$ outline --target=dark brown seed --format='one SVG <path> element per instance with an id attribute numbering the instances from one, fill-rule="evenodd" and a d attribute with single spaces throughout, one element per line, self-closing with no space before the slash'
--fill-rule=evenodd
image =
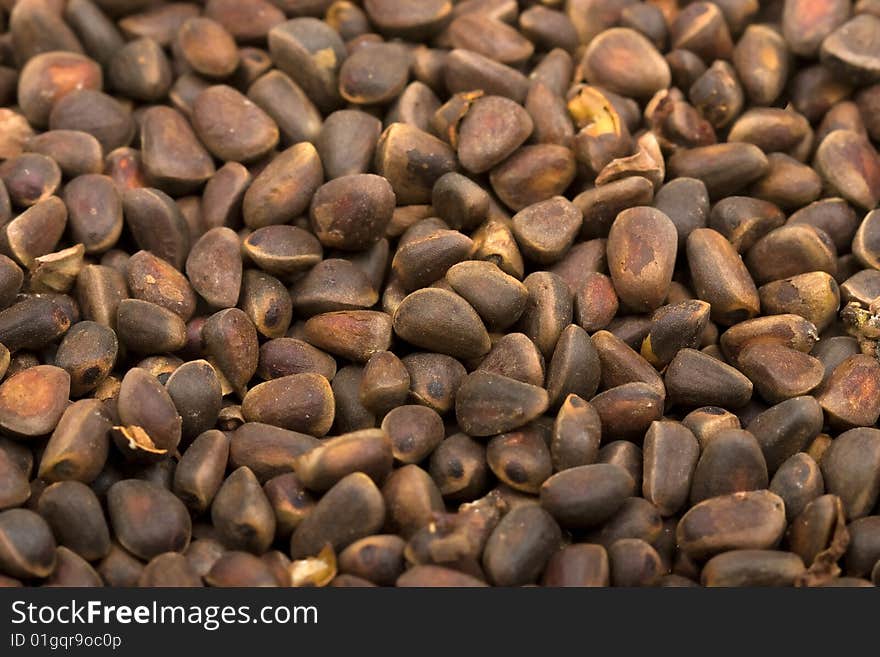
<path id="1" fill-rule="evenodd" d="M 195 291 L 213 307 L 226 308 L 235 306 L 239 298 L 242 276 L 242 267 L 240 253 L 240 245 L 238 237 L 230 228 L 218 227 L 208 231 L 195 242 L 187 258 L 185 267 L 187 275 Z M 218 271 L 217 262 L 223 262 L 223 268 Z"/>
<path id="2" fill-rule="evenodd" d="M 153 303 L 135 299 L 122 299 L 117 307 L 116 326 L 120 341 L 128 348 L 136 352 L 147 354 L 157 354 L 176 351 L 184 346 L 186 339 L 186 327 L 182 319 L 173 312 Z"/>
<path id="3" fill-rule="evenodd" d="M 818 54 L 821 43 L 833 30 L 846 21 L 850 13 L 850 5 L 839 0 L 822 0 L 818 2 L 809 2 L 802 0 L 794 0 L 785 3 L 782 19 L 783 34 L 790 48 L 796 55 L 814 57 Z"/>
<path id="4" fill-rule="evenodd" d="M 611 228 L 608 239 L 608 263 L 615 289 L 622 302 L 636 311 L 650 311 L 660 306 L 667 295 L 675 262 L 677 236 L 674 224 L 660 211 L 648 208 L 634 208 L 620 213 Z"/>
<path id="5" fill-rule="evenodd" d="M 749 25 L 733 50 L 733 62 L 744 88 L 752 102 L 757 105 L 770 105 L 776 100 L 782 91 L 788 77 L 790 57 L 786 42 L 776 30 L 766 25 Z"/>
<path id="6" fill-rule="evenodd" d="M 662 380 L 653 367 L 642 357 L 620 339 L 608 331 L 597 331 L 592 338 L 592 343 L 598 354 L 601 365 L 601 379 L 603 388 L 607 389 L 634 382 L 638 382 L 646 384 L 660 396 L 665 396 L 665 388 Z"/>
<path id="7" fill-rule="evenodd" d="M 519 103 L 524 101 L 529 86 L 527 78 L 517 70 L 470 50 L 454 49 L 446 56 L 444 82 L 450 93 L 467 92 L 481 88 L 486 94 L 504 96 Z"/>
<path id="8" fill-rule="evenodd" d="M 406 403 L 410 386 L 410 376 L 403 363 L 396 355 L 388 351 L 375 353 L 371 356 L 364 369 L 364 375 L 360 391 L 360 399 L 365 408 L 381 416 L 386 414 L 393 409 Z"/>
<path id="9" fill-rule="evenodd" d="M 483 371 L 477 371 L 466 378 L 455 397 L 456 415 L 460 426 L 470 436 L 488 436 L 512 430 L 524 425 L 541 415 L 548 407 L 548 396 L 546 391 L 541 388 L 517 381 L 501 375 Z"/>
<path id="10" fill-rule="evenodd" d="M 126 550 L 143 559 L 149 559 L 164 552 L 183 550 L 189 542 L 191 533 L 191 522 L 189 514 L 181 501 L 169 491 L 154 483 L 136 479 L 127 479 L 114 484 L 107 493 L 108 510 L 115 535 Z"/>
<path id="11" fill-rule="evenodd" d="M 403 553 L 406 542 L 397 535 L 381 534 L 363 538 L 349 545 L 339 556 L 339 568 L 341 572 L 358 576 L 382 586 L 390 586 L 402 575 L 406 564 L 404 560 Z"/>
<path id="12" fill-rule="evenodd" d="M 39 513 L 49 524 L 60 545 L 65 546 L 87 561 L 94 561 L 102 558 L 109 553 L 111 546 L 109 531 L 100 502 L 91 488 L 78 481 L 66 481 L 50 485 L 40 495 L 38 506 Z"/>
<path id="13" fill-rule="evenodd" d="M 769 587 L 792 586 L 805 571 L 804 564 L 800 557 L 793 553 L 768 550 L 753 550 L 745 549 L 731 551 L 712 558 L 703 568 L 701 579 L 704 586 L 715 587 L 736 587 L 740 586 L 757 587 Z"/>
<path id="14" fill-rule="evenodd" d="M 694 410 L 683 418 L 682 424 L 693 432 L 700 444 L 701 448 L 705 447 L 708 443 L 717 433 L 726 429 L 740 429 L 741 425 L 738 417 L 729 411 L 716 407 L 709 406 Z"/>
<path id="15" fill-rule="evenodd" d="M 249 0 L 242 2 L 235 0 L 211 0 L 205 4 L 205 15 L 222 25 L 236 41 L 245 42 L 263 41 L 272 27 L 285 21 L 283 10 L 273 4 L 264 0 Z"/>
<path id="16" fill-rule="evenodd" d="M 420 529 L 429 525 L 444 509 L 444 504 L 440 493 L 435 483 L 427 473 L 416 465 L 410 464 L 391 472 L 382 487 L 382 493 L 387 510 L 385 526 L 390 531 L 401 535 L 406 539 L 410 538 Z"/>
<path id="17" fill-rule="evenodd" d="M 604 546 L 580 543 L 567 546 L 553 555 L 548 562 L 542 581 L 544 586 L 559 587 L 571 586 L 576 587 L 601 587 L 608 586 L 610 582 L 610 567 L 607 553 Z"/>
<path id="18" fill-rule="evenodd" d="M 710 498 L 737 492 L 758 490 L 767 488 L 768 482 L 767 466 L 758 443 L 751 433 L 738 429 L 729 429 L 716 434 L 705 446 L 693 474 L 693 481 L 690 493 L 691 504 L 696 504 Z"/>
<path id="19" fill-rule="evenodd" d="M 185 21 L 177 31 L 175 46 L 182 55 L 187 64 L 200 74 L 210 78 L 223 78 L 232 74 L 238 65 L 239 55 L 234 39 L 220 23 L 205 17 L 194 17 Z"/>
<path id="20" fill-rule="evenodd" d="M 472 501 L 484 492 L 489 482 L 489 470 L 486 458 L 486 450 L 482 445 L 463 433 L 457 433 L 442 441 L 431 454 L 429 472 L 444 499 L 451 501 Z"/>
<path id="21" fill-rule="evenodd" d="M 433 187 L 431 203 L 434 212 L 452 228 L 456 229 L 476 227 L 487 217 L 489 208 L 489 198 L 485 190 L 465 176 L 451 171 L 438 179 Z"/>
<path id="22" fill-rule="evenodd" d="M 641 539 L 633 538 L 624 538 L 614 542 L 608 549 L 611 565 L 611 581 L 613 586 L 628 587 L 645 587 L 655 585 L 663 572 L 663 568 L 659 554 L 650 544 Z"/>
<path id="23" fill-rule="evenodd" d="M 320 374 L 331 381 L 336 374 L 336 364 L 331 356 L 303 341 L 293 338 L 277 338 L 264 343 L 260 349 L 260 360 L 257 374 L 266 381 L 284 376 L 309 372 Z"/>
<path id="24" fill-rule="evenodd" d="M 870 514 L 880 491 L 880 430 L 865 428 L 857 428 L 845 432 L 833 440 L 820 463 L 827 491 L 841 498 L 848 518 L 852 520 Z"/>
<path id="25" fill-rule="evenodd" d="M 65 480 L 74 480 L 90 483 L 99 475 L 104 466 L 108 454 L 110 422 L 106 415 L 102 402 L 95 400 L 83 400 L 72 404 L 64 412 L 46 446 L 40 460 L 39 473 L 40 479 L 50 482 Z"/>
<path id="26" fill-rule="evenodd" d="M 201 201 L 202 219 L 203 225 L 207 229 L 224 226 L 229 227 L 238 227 L 242 221 L 242 203 L 244 195 L 252 180 L 250 172 L 241 164 L 234 162 L 228 162 L 216 171 L 207 182 L 204 188 Z"/>
<path id="27" fill-rule="evenodd" d="M 375 163 L 376 171 L 388 180 L 396 196 L 398 204 L 408 204 L 421 203 L 430 201 L 433 185 L 442 175 L 455 169 L 455 155 L 447 144 L 411 125 L 399 123 L 391 124 L 380 137 L 376 150 Z"/>
<path id="28" fill-rule="evenodd" d="M 625 470 L 631 477 L 633 484 L 629 492 L 629 496 L 635 496 L 642 487 L 644 454 L 641 449 L 634 443 L 624 440 L 615 440 L 602 447 L 598 453 L 597 462 L 617 465 Z"/>
<path id="29" fill-rule="evenodd" d="M 787 534 L 787 542 L 789 549 L 799 555 L 805 563 L 810 565 L 811 570 L 819 570 L 818 576 L 822 577 L 822 571 L 826 571 L 825 580 L 839 571 L 835 562 L 844 554 L 849 543 L 849 533 L 846 529 L 844 511 L 840 498 L 834 495 L 823 495 L 808 503 L 802 512 L 793 520 Z"/>
<path id="30" fill-rule="evenodd" d="M 141 249 L 152 252 L 155 256 L 167 261 L 179 270 L 183 268 L 190 244 L 189 230 L 181 211 L 169 196 L 157 189 L 144 188 L 126 190 L 123 196 L 123 205 L 126 222 L 137 244 Z"/>
<path id="31" fill-rule="evenodd" d="M 548 560 L 558 548 L 561 540 L 561 533 L 557 524 L 547 512 L 536 506 L 522 506 L 508 513 L 495 529 L 487 542 L 483 558 L 483 565 L 492 582 L 499 586 L 511 586 L 527 584 L 535 581 L 543 570 Z"/>
<path id="32" fill-rule="evenodd" d="M 355 541 L 375 533 L 381 529 L 385 519 L 385 505 L 382 495 L 369 477 L 361 473 L 354 473 L 341 480 L 323 496 L 314 509 L 297 527 L 291 539 L 291 557 L 298 558 L 316 554 L 325 543 L 330 543 L 336 551 L 340 551 Z"/>
<path id="33" fill-rule="evenodd" d="M 293 462 L 298 477 L 302 484 L 311 490 L 322 492 L 328 490 L 349 474 L 356 472 L 362 472 L 377 482 L 382 482 L 391 470 L 393 460 L 390 436 L 384 430 L 374 429 L 360 430 L 324 441 L 314 448 L 296 457 Z"/>
<path id="34" fill-rule="evenodd" d="M 193 104 L 193 126 L 201 141 L 214 156 L 223 161 L 251 162 L 263 156 L 275 147 L 279 139 L 279 131 L 277 125 L 265 112 L 235 89 L 225 85 L 217 85 L 202 91 Z"/>
<path id="35" fill-rule="evenodd" d="M 11 577 L 26 579 L 48 577 L 56 566 L 56 544 L 49 525 L 38 515 L 32 511 L 21 509 L 10 509 L 0 512 L 0 552 L 0 571 Z"/>
<path id="36" fill-rule="evenodd" d="M 315 505 L 315 501 L 294 473 L 286 473 L 272 478 L 263 486 L 266 496 L 273 508 L 276 519 L 276 532 L 278 536 L 287 538 L 299 524 L 311 511 Z"/>
<path id="37" fill-rule="evenodd" d="M 767 314 L 795 314 L 803 317 L 815 325 L 820 333 L 835 320 L 840 304 L 840 293 L 836 281 L 827 272 L 810 272 L 771 282 L 758 289 L 762 307 Z"/>
<path id="38" fill-rule="evenodd" d="M 382 428 L 387 434 L 391 442 L 391 446 L 394 457 L 397 461 L 405 464 L 422 462 L 443 441 L 445 434 L 442 420 L 437 412 L 430 408 L 418 405 L 403 405 L 391 410 L 382 421 Z"/>
<path id="39" fill-rule="evenodd" d="M 488 352 L 491 346 L 488 334 L 479 316 L 467 302 L 456 294 L 435 288 L 426 288 L 408 295 L 400 304 L 394 314 L 393 320 L 394 330 L 400 337 L 417 346 L 460 358 L 472 358 L 482 356 Z"/>
<path id="40" fill-rule="evenodd" d="M 745 347 L 739 354 L 737 358 L 738 367 L 755 382 L 758 393 L 769 403 L 776 403 L 808 393 L 818 386 L 824 375 L 824 368 L 818 360 L 797 350 L 778 344 L 766 344 L 758 342 Z"/>
<path id="41" fill-rule="evenodd" d="M 836 250 L 827 235 L 812 227 L 794 224 L 783 226 L 771 231 L 759 239 L 747 254 L 745 261 L 756 282 L 760 284 L 812 271 L 824 271 L 834 275 L 837 269 Z M 772 253 L 772 261 L 767 260 Z"/>
<path id="42" fill-rule="evenodd" d="M 236 308 L 230 308 L 214 314 L 206 321 L 202 330 L 202 335 L 206 352 L 234 390 L 243 393 L 247 383 L 253 376 L 258 366 L 259 346 L 255 328 L 243 311 Z"/>
<path id="43" fill-rule="evenodd" d="M 740 549 L 767 549 L 775 547 L 781 538 L 785 527 L 784 503 L 778 496 L 768 491 L 750 491 L 730 494 L 708 499 L 692 507 L 681 519 L 676 531 L 678 545 L 689 556 L 696 559 L 706 558 L 725 551 Z"/>
<path id="44" fill-rule="evenodd" d="M 487 445 L 486 456 L 489 467 L 499 480 L 516 490 L 534 494 L 539 492 L 543 483 L 552 473 L 551 455 L 547 444 L 540 431 L 534 427 L 525 427 L 517 431 L 505 433 L 494 437 Z"/>
<path id="45" fill-rule="evenodd" d="M 80 556 L 63 546 L 59 546 L 56 550 L 56 564 L 52 574 L 45 581 L 43 586 L 50 587 L 102 587 L 104 583 L 100 576 L 90 564 Z"/>
<path id="46" fill-rule="evenodd" d="M 870 576 L 873 568 L 880 558 L 880 516 L 872 516 L 855 520 L 847 528 L 850 534 L 850 542 L 845 557 L 847 575 L 855 577 L 864 576 Z"/>
<path id="47" fill-rule="evenodd" d="M 244 240 L 243 252 L 262 269 L 274 276 L 285 277 L 308 269 L 320 261 L 322 256 L 322 247 L 316 237 L 304 229 L 294 226 L 276 226 L 272 225 L 257 229 Z"/>
<path id="48" fill-rule="evenodd" d="M 55 358 L 55 364 L 68 372 L 71 379 L 70 396 L 79 397 L 96 388 L 109 374 L 115 363 L 118 350 L 118 343 L 116 335 L 112 330 L 94 322 L 86 321 L 75 324 L 67 333 L 58 348 Z"/>
<path id="49" fill-rule="evenodd" d="M 854 254 L 865 267 L 876 268 L 875 265 L 880 264 L 880 250 L 877 245 L 878 226 L 880 226 L 880 213 L 871 210 L 864 218 L 858 228 L 852 241 L 852 249 Z M 869 304 L 873 299 L 868 299 Z"/>
<path id="50" fill-rule="evenodd" d="M 21 506 L 31 497 L 31 491 L 28 480 L 30 472 L 23 470 L 20 466 L 6 450 L 0 450 L 0 509 L 6 509 Z"/>
<path id="51" fill-rule="evenodd" d="M 84 132 L 71 130 L 53 130 L 31 138 L 25 143 L 25 150 L 45 155 L 55 160 L 64 176 L 70 178 L 85 174 L 97 174 L 102 172 L 104 167 L 103 154 L 100 144 L 93 136 Z"/>
<path id="52" fill-rule="evenodd" d="M 727 125 L 742 112 L 745 101 L 744 92 L 734 68 L 726 61 L 717 60 L 695 80 L 689 88 L 688 95 L 695 108 L 716 128 L 721 128 Z"/>
<path id="53" fill-rule="evenodd" d="M 574 303 L 575 321 L 587 331 L 597 331 L 607 328 L 617 313 L 619 306 L 618 298 L 611 278 L 598 272 L 587 272 L 584 276 L 579 288 L 575 292 Z"/>
<path id="54" fill-rule="evenodd" d="M 639 98 L 647 98 L 670 85 L 670 71 L 667 63 L 648 40 L 636 31 L 628 28 L 613 28 L 603 32 L 590 42 L 581 64 L 586 78 L 590 83 L 600 85 L 622 95 Z M 637 66 L 633 65 L 636 61 L 640 62 Z"/>
<path id="55" fill-rule="evenodd" d="M 453 265 L 446 273 L 446 279 L 456 292 L 464 298 L 477 312 L 490 330 L 500 330 L 508 327 L 517 321 L 525 309 L 528 296 L 528 289 L 513 277 L 500 270 L 496 264 L 490 262 L 474 261 L 466 261 Z"/>
<path id="56" fill-rule="evenodd" d="M 822 409 L 813 397 L 796 397 L 782 402 L 761 413 L 748 424 L 748 430 L 757 438 L 766 459 L 768 469 L 772 474 L 790 457 L 805 449 L 821 430 L 823 422 Z"/>
<path id="57" fill-rule="evenodd" d="M 26 208 L 50 199 L 61 183 L 61 170 L 54 160 L 45 155 L 37 153 L 23 153 L 5 161 L 0 167 L 0 179 L 4 184 L 11 200 L 14 204 Z"/>
<path id="58" fill-rule="evenodd" d="M 521 210 L 512 218 L 512 230 L 524 255 L 532 261 L 546 265 L 560 260 L 572 245 L 580 230 L 583 217 L 579 209 L 564 197 L 555 197 L 531 205 Z"/>
<path id="59" fill-rule="evenodd" d="M 338 33 L 325 23 L 314 18 L 296 18 L 275 26 L 268 32 L 268 46 L 274 63 L 297 83 L 321 111 L 329 112 L 337 108 L 341 101 L 337 86 L 337 78 L 340 67 L 345 58 L 346 53 L 344 44 Z"/>
<path id="60" fill-rule="evenodd" d="M 459 160 L 464 168 L 473 173 L 484 173 L 503 161 L 522 145 L 532 132 L 533 123 L 529 115 L 521 106 L 509 99 L 499 96 L 483 96 L 474 101 L 461 122 L 458 133 L 458 152 Z"/>
<path id="61" fill-rule="evenodd" d="M 313 195 L 323 182 L 323 174 L 321 160 L 314 146 L 306 142 L 292 146 L 278 155 L 257 175 L 245 194 L 243 202 L 243 215 L 245 224 L 250 228 L 256 229 L 275 224 L 283 224 L 306 211 Z"/>
<path id="62" fill-rule="evenodd" d="M 340 110 L 329 115 L 325 120 L 320 132 L 315 141 L 316 148 L 328 179 L 334 179 L 342 176 L 367 173 L 371 167 L 376 146 L 382 131 L 382 124 L 378 119 L 364 112 L 356 110 Z"/>
<path id="63" fill-rule="evenodd" d="M 173 452 L 180 440 L 182 422 L 172 399 L 160 382 L 152 375 L 142 368 L 133 368 L 127 372 L 122 381 L 117 402 L 117 408 L 121 422 L 128 427 L 135 427 L 146 433 L 147 443 L 151 449 L 159 450 L 159 455 Z"/>
<path id="64" fill-rule="evenodd" d="M 587 402 L 575 395 L 569 395 L 560 407 L 554 423 L 550 448 L 554 470 L 559 471 L 583 465 L 590 465 L 596 461 L 598 454 L 602 428 L 600 419 L 595 409 Z"/>
<path id="65" fill-rule="evenodd" d="M 279 338 L 285 334 L 290 325 L 293 311 L 290 295 L 282 283 L 276 278 L 255 270 L 248 270 L 244 272 L 241 288 L 240 305 L 259 333 L 267 338 Z"/>
<path id="66" fill-rule="evenodd" d="M 700 446 L 693 434 L 686 426 L 673 422 L 653 422 L 645 436 L 644 449 L 644 471 L 642 489 L 644 497 L 655 505 L 663 516 L 670 516 L 679 511 L 687 500 L 700 452 Z"/>
<path id="67" fill-rule="evenodd" d="M 653 421 L 660 419 L 663 409 L 663 396 L 651 385 L 639 381 L 620 385 L 599 394 L 591 400 L 601 419 L 603 435 L 609 438 L 632 439 L 641 437 Z"/>
<path id="68" fill-rule="evenodd" d="M 766 157 L 755 145 L 739 142 L 732 142 L 677 151 L 667 162 L 670 175 L 674 177 L 692 177 L 703 181 L 711 198 L 716 200 L 736 193 L 766 174 L 769 165 Z"/>
<path id="69" fill-rule="evenodd" d="M 880 80 L 880 56 L 873 38 L 880 24 L 880 17 L 872 14 L 859 14 L 838 27 L 825 38 L 821 45 L 820 57 L 823 63 L 852 82 L 863 84 L 870 84 Z"/>
<path id="70" fill-rule="evenodd" d="M 21 371 L 7 378 L 0 387 L 0 428 L 11 435 L 21 438 L 31 438 L 48 434 L 55 429 L 66 406 L 70 382 L 70 377 L 63 369 L 49 365 L 38 365 Z"/>
<path id="71" fill-rule="evenodd" d="M 250 553 L 230 550 L 221 555 L 211 568 L 204 576 L 204 580 L 209 586 L 222 587 L 278 587 L 278 581 L 268 565 L 258 557 Z"/>
<path id="72" fill-rule="evenodd" d="M 93 174 L 79 176 L 67 184 L 63 192 L 63 199 L 68 211 L 68 226 L 74 240 L 83 244 L 87 253 L 97 253 L 102 252 L 113 246 L 119 238 L 123 227 L 123 211 L 122 200 L 111 179 L 106 176 Z"/>
<path id="73" fill-rule="evenodd" d="M 570 289 L 561 277 L 551 272 L 539 271 L 528 276 L 523 283 L 530 294 L 518 325 L 521 331 L 533 340 L 545 358 L 549 359 L 563 330 L 571 323 L 573 312 L 573 301 Z"/>
<path id="74" fill-rule="evenodd" d="M 347 57 L 339 70 L 339 94 L 347 101 L 357 104 L 377 104 L 389 102 L 400 95 L 407 83 L 411 59 L 409 51 L 396 43 L 366 43 Z"/>
<path id="75" fill-rule="evenodd" d="M 608 549 L 616 542 L 623 539 L 639 539 L 652 544 L 659 536 L 662 530 L 662 520 L 659 513 L 653 504 L 641 498 L 635 497 L 628 497 L 617 511 L 600 529 L 590 532 L 586 538 L 591 542 L 600 544 Z"/>
<path id="76" fill-rule="evenodd" d="M 167 57 L 159 44 L 151 38 L 140 38 L 129 42 L 114 54 L 108 68 L 108 79 L 116 90 L 131 98 L 146 102 L 156 102 L 165 97 L 172 83 L 172 70 Z"/>
<path id="77" fill-rule="evenodd" d="M 245 422 L 234 431 L 231 438 L 229 460 L 231 467 L 236 468 L 246 465 L 260 482 L 291 472 L 295 469 L 297 458 L 320 445 L 319 440 L 309 435 L 258 422 Z"/>
<path id="78" fill-rule="evenodd" d="M 460 385 L 465 379 L 467 375 L 466 369 L 460 362 L 449 356 L 433 353 L 416 353 L 403 357 L 403 362 L 409 373 L 411 382 L 410 393 L 415 402 L 432 408 L 439 413 L 444 414 L 454 407 Z"/>
<path id="79" fill-rule="evenodd" d="M 681 349 L 694 349 L 700 346 L 700 340 L 708 325 L 710 306 L 705 302 L 693 300 L 663 306 L 653 313 L 650 331 L 641 344 L 641 355 L 655 366 L 661 367 L 669 363 Z"/>
<path id="80" fill-rule="evenodd" d="M 794 315 L 774 315 L 747 320 L 731 327 L 721 335 L 720 343 L 724 354 L 730 362 L 736 365 L 740 354 L 750 342 L 756 342 L 780 344 L 805 353 L 809 353 L 818 340 L 818 334 L 814 325 L 801 317 Z"/>
<path id="81" fill-rule="evenodd" d="M 858 354 L 848 358 L 835 368 L 816 397 L 826 414 L 827 419 L 832 425 L 844 428 L 855 426 L 872 426 L 880 415 L 880 401 L 877 390 L 880 385 L 880 366 L 874 358 L 862 354 Z"/>
<path id="82" fill-rule="evenodd" d="M 247 96 L 269 115 L 278 126 L 284 143 L 290 145 L 304 141 L 314 141 L 321 132 L 322 120 L 320 113 L 302 89 L 286 75 L 278 70 L 273 70 L 258 79 L 248 90 Z"/>
<path id="83" fill-rule="evenodd" d="M 138 580 L 138 587 L 199 587 L 204 586 L 201 577 L 194 569 L 187 558 L 182 554 L 174 552 L 168 552 L 154 557 L 144 568 Z"/>
<path id="84" fill-rule="evenodd" d="M 195 191 L 209 178 L 214 174 L 214 165 L 210 156 L 197 139 L 188 121 L 178 112 L 169 108 L 157 106 L 146 110 L 142 116 L 140 124 L 141 148 L 144 170 L 151 184 L 170 193 L 179 194 Z"/>
<path id="85" fill-rule="evenodd" d="M 82 131 L 93 135 L 100 143 L 105 153 L 110 153 L 115 149 L 129 144 L 135 132 L 135 125 L 130 113 L 114 98 L 95 90 L 83 89 L 69 92 L 53 105 L 49 118 L 49 127 L 53 130 L 65 129 Z"/>
<path id="86" fill-rule="evenodd" d="M 175 494 L 191 509 L 197 513 L 201 513 L 207 510 L 221 485 L 227 465 L 229 450 L 229 440 L 221 431 L 209 430 L 198 436 L 186 450 L 175 469 L 173 488 Z"/>
<path id="87" fill-rule="evenodd" d="M 391 217 L 395 202 L 395 196 L 391 186 L 384 178 L 370 174 L 360 174 L 337 178 L 321 186 L 316 192 L 311 202 L 310 218 L 313 230 L 324 246 L 359 251 L 365 249 L 381 238 Z"/>
<path id="88" fill-rule="evenodd" d="M 769 489 L 784 500 L 786 509 L 786 518 L 789 523 L 800 514 L 811 501 L 821 496 L 824 491 L 824 480 L 819 467 L 813 458 L 806 453 L 802 452 L 793 455 L 780 465 L 770 483 Z"/>
<path id="89" fill-rule="evenodd" d="M 632 479 L 624 469 L 616 465 L 600 463 L 569 468 L 554 475 L 545 481 L 540 490 L 541 504 L 564 528 L 588 528 L 600 525 L 614 515 L 624 502 L 632 486 Z"/>
<path id="90" fill-rule="evenodd" d="M 103 85 L 102 69 L 91 59 L 75 52 L 59 52 L 41 53 L 29 59 L 22 69 L 19 76 L 17 94 L 22 113 L 34 127 L 45 127 L 53 104 L 67 94 L 77 89 L 91 89 L 100 91 Z"/>
<path id="91" fill-rule="evenodd" d="M 130 258 L 127 265 L 127 279 L 128 287 L 134 298 L 157 305 L 177 315 L 184 321 L 190 320 L 195 310 L 196 297 L 186 277 L 169 263 L 147 251 L 139 251 Z"/>
<path id="92" fill-rule="evenodd" d="M 114 17 L 121 14 L 130 14 L 119 19 L 119 28 L 128 38 L 149 37 L 164 47 L 170 45 L 180 25 L 190 18 L 198 15 L 198 9 L 189 3 L 176 3 L 169 6 L 163 6 L 150 9 L 147 3 L 142 1 L 128 2 L 116 2 L 110 0 L 97 2 L 99 6 L 106 12 Z"/>
<path id="93" fill-rule="evenodd" d="M 487 586 L 484 581 L 462 572 L 448 568 L 432 565 L 417 565 L 404 572 L 397 580 L 394 586 L 401 587 L 415 587 L 419 588 L 432 587 L 483 587 Z"/>
<path id="94" fill-rule="evenodd" d="M 173 372 L 166 382 L 166 388 L 182 418 L 182 437 L 191 440 L 215 425 L 220 412 L 222 397 L 221 384 L 213 367 L 206 360 L 195 360 L 183 364 Z"/>
<path id="95" fill-rule="evenodd" d="M 707 61 L 718 59 L 729 59 L 733 48 L 730 32 L 724 15 L 717 4 L 706 2 L 697 2 L 689 5 L 677 14 L 670 30 L 671 45 L 675 48 L 683 48 L 693 52 Z"/>
<path id="96" fill-rule="evenodd" d="M 304 373 L 274 379 L 253 387 L 247 393 L 242 404 L 242 410 L 247 421 L 252 422 L 261 422 L 296 431 L 322 436 L 328 432 L 333 422 L 334 414 L 333 396 L 329 383 L 322 375 Z"/>
<path id="97" fill-rule="evenodd" d="M 648 205 L 652 202 L 654 189 L 650 181 L 638 176 L 632 176 L 590 189 L 583 192 L 574 198 L 573 203 L 584 213 L 584 221 L 582 231 L 583 237 L 607 237 L 610 228 L 617 215 L 622 211 L 636 205 Z"/>
<path id="98" fill-rule="evenodd" d="M 110 328 L 115 328 L 118 306 L 121 300 L 128 297 L 125 277 L 118 271 L 109 267 L 100 265 L 86 265 L 81 271 L 77 278 L 76 288 L 78 304 L 82 311 L 83 317 Z M 11 346 L 9 336 L 3 336 L 3 331 L 0 331 L 0 341 Z M 63 310 L 56 305 L 52 304 L 57 308 L 57 312 L 63 316 Z M 0 327 L 3 323 L 1 319 L 4 315 L 0 314 Z"/>
<path id="99" fill-rule="evenodd" d="M 391 341 L 392 323 L 391 318 L 383 312 L 362 310 L 352 310 L 325 313 L 309 318 L 304 327 L 304 338 L 311 344 L 330 353 L 358 362 L 366 362 L 375 352 L 388 350 Z"/>
<path id="100" fill-rule="evenodd" d="M 261 554 L 267 550 L 271 543 L 275 533 L 275 514 L 270 504 L 252 471 L 246 467 L 240 467 L 230 474 L 217 492 L 211 507 L 211 517 L 219 539 L 228 549 L 245 551 Z"/>
<path id="101" fill-rule="evenodd" d="M 856 205 L 869 210 L 874 208 L 880 198 L 880 157 L 865 137 L 849 130 L 838 130 L 831 133 L 820 143 L 815 156 L 815 166 L 829 186 L 841 196 Z"/>
<path id="102" fill-rule="evenodd" d="M 521 148 L 504 162 L 491 171 L 490 180 L 494 191 L 507 206 L 517 211 L 535 203 L 560 195 L 566 190 L 574 178 L 576 167 L 573 152 L 565 147 L 554 144 L 537 144 Z"/>
<path id="103" fill-rule="evenodd" d="M 760 308 L 760 302 L 756 287 L 747 269 L 730 243 L 719 233 L 711 229 L 697 229 L 689 235 L 687 245 L 688 262 L 695 290 L 699 298 L 711 304 L 713 320 L 721 324 L 730 325 L 752 317 L 757 314 Z"/>
<path id="104" fill-rule="evenodd" d="M 575 325 L 569 325 L 562 333 L 556 345 L 548 368 L 546 386 L 551 406 L 555 408 L 571 393 L 586 399 L 594 395 L 598 387 L 600 379 L 600 358 L 586 331 Z"/>

